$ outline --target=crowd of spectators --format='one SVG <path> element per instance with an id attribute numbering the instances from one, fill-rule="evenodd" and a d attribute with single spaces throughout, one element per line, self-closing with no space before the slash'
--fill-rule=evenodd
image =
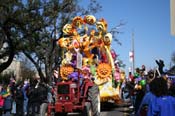
<path id="1" fill-rule="evenodd" d="M 47 84 L 43 82 L 40 81 L 40 78 L 36 78 L 31 81 L 32 80 L 26 80 L 19 82 L 15 82 L 17 81 L 13 78 L 12 78 L 7 86 L 2 84 L 0 86 L 0 116 L 35 116 L 35 114 L 39 114 L 40 112 L 40 105 L 49 101 L 50 101 L 49 95 L 51 87 Z"/>
<path id="2" fill-rule="evenodd" d="M 161 61 L 156 60 L 156 64 L 157 63 L 159 67 L 153 70 L 154 69 L 149 70 L 147 73 L 146 68 L 144 65 L 140 68 L 136 68 L 136 70 L 134 74 L 133 74 L 130 72 L 128 76 L 129 81 L 128 79 L 125 83 L 123 88 L 122 86 L 123 92 L 123 96 L 126 90 L 128 94 L 129 93 L 128 97 L 130 98 L 132 105 L 131 104 L 130 108 L 134 109 L 134 115 L 139 116 L 174 116 L 175 112 L 175 75 L 173 76 L 171 75 L 170 77 L 165 71 L 164 73 L 162 69 L 163 67 L 164 66 L 162 61 L 160 60 Z"/>

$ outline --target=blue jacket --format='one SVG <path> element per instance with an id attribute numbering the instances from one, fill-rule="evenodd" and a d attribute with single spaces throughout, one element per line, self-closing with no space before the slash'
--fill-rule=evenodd
<path id="1" fill-rule="evenodd" d="M 159 97 L 157 98 L 153 101 L 151 103 L 149 107 L 148 113 L 147 116 L 175 116 L 175 98 L 171 96 L 162 96 L 164 97 Z"/>
<path id="2" fill-rule="evenodd" d="M 24 100 L 27 99 L 28 99 L 27 94 L 27 89 L 29 88 L 29 84 L 25 84 L 22 88 L 23 96 L 24 96 Z"/>
<path id="3" fill-rule="evenodd" d="M 156 96 L 151 92 L 149 92 L 145 94 L 144 98 L 143 98 L 138 110 L 137 115 L 138 116 L 139 116 L 139 114 L 143 106 L 146 106 L 144 105 L 149 106 L 154 100 L 155 102 Z M 149 108 L 147 109 L 149 110 Z M 149 112 L 150 111 L 148 111 L 148 112 Z"/>

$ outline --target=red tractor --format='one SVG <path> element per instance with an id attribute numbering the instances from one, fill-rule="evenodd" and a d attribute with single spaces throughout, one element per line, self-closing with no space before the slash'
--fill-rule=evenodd
<path id="1" fill-rule="evenodd" d="M 61 116 L 67 115 L 67 113 L 75 112 L 79 112 L 82 113 L 83 116 L 100 116 L 100 97 L 99 90 L 98 86 L 94 84 L 94 82 L 90 79 L 84 79 L 83 82 L 82 80 L 78 79 L 78 81 L 77 82 L 71 81 L 73 80 L 59 82 L 57 83 L 55 88 L 56 94 L 56 98 L 54 103 L 49 103 L 48 105 L 48 109 L 47 116 L 55 115 L 58 116 L 60 115 Z M 80 84 L 81 81 L 82 81 L 82 83 Z"/>

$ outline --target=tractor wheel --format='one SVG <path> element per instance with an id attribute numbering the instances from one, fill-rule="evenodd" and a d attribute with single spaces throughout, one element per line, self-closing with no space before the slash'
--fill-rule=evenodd
<path id="1" fill-rule="evenodd" d="M 85 105 L 84 111 L 82 112 L 82 116 L 92 116 L 92 110 L 91 103 L 90 102 L 86 102 Z"/>
<path id="2" fill-rule="evenodd" d="M 93 115 L 91 116 L 100 116 L 100 106 L 101 108 L 100 103 L 100 95 L 98 86 L 94 84 L 94 87 L 93 85 L 90 89 L 89 87 L 88 94 L 88 99 L 91 100 L 91 104 L 92 110 Z"/>
<path id="3" fill-rule="evenodd" d="M 46 103 L 42 103 L 40 106 L 40 115 L 38 116 L 47 116 L 47 108 L 48 104 Z"/>

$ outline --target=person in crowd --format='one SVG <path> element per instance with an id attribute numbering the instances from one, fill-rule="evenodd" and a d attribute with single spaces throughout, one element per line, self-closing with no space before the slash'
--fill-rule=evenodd
<path id="1" fill-rule="evenodd" d="M 168 94 L 168 89 L 167 80 L 166 80 L 162 77 L 158 78 L 156 78 L 152 81 L 154 81 L 154 86 L 152 92 L 156 97 L 156 99 L 154 100 L 149 104 L 148 109 L 147 116 L 174 116 L 175 112 L 175 98 L 169 95 Z"/>
<path id="2" fill-rule="evenodd" d="M 16 113 L 16 93 L 17 89 L 15 77 L 11 77 L 10 79 L 10 83 L 9 84 L 11 96 L 12 102 L 12 107 L 11 114 L 15 115 Z"/>
<path id="3" fill-rule="evenodd" d="M 16 88 L 17 90 L 16 85 L 16 81 L 15 80 L 11 80 L 10 85 L 10 89 L 12 101 L 12 108 L 11 112 L 14 116 L 16 113 Z"/>
<path id="4" fill-rule="evenodd" d="M 48 103 L 53 103 L 54 101 L 54 96 L 53 87 L 49 85 L 48 86 L 48 92 L 47 97 Z"/>
<path id="5" fill-rule="evenodd" d="M 130 102 L 131 100 L 131 106 L 129 108 L 133 109 L 134 108 L 135 100 L 135 88 L 134 90 L 135 84 L 134 77 L 130 71 L 129 76 L 130 80 L 128 81 L 126 81 L 126 86 L 124 87 L 128 88 L 129 92 Z M 131 76 L 131 77 L 130 78 L 130 76 Z"/>
<path id="6" fill-rule="evenodd" d="M 10 90 L 10 85 L 6 85 L 5 84 L 3 93 L 4 103 L 4 108 L 3 106 L 4 110 L 4 114 L 7 115 L 8 115 L 12 112 L 11 111 L 12 106 L 11 108 L 12 104 L 12 100 Z"/>
<path id="7" fill-rule="evenodd" d="M 168 90 L 168 94 L 174 97 L 175 97 L 175 79 L 167 76 Z"/>
<path id="8" fill-rule="evenodd" d="M 15 94 L 14 99 L 16 103 L 16 114 L 13 116 L 23 116 L 23 104 L 24 100 L 23 91 L 22 92 L 23 84 L 21 80 L 19 83 L 18 81 L 18 84 L 16 86 L 16 91 L 14 92 Z"/>
<path id="9" fill-rule="evenodd" d="M 142 86 L 139 82 L 137 85 L 136 83 L 135 90 L 135 98 L 136 96 L 135 101 L 134 107 L 135 109 L 135 114 L 136 114 L 138 110 L 142 100 L 145 94 L 145 86 Z"/>
<path id="10" fill-rule="evenodd" d="M 4 103 L 3 92 L 3 85 L 0 85 L 0 116 L 2 116 L 3 112 Z"/>
<path id="11" fill-rule="evenodd" d="M 40 112 L 40 107 L 42 103 L 46 103 L 48 101 L 47 98 L 48 92 L 48 88 L 46 84 L 42 81 L 41 82 L 40 78 L 35 78 L 31 83 L 30 89 L 28 95 L 29 100 L 28 105 L 28 115 L 31 116 L 38 115 Z"/>
<path id="12" fill-rule="evenodd" d="M 130 71 L 128 76 L 130 81 L 133 82 L 134 82 L 134 76 L 132 75 L 132 71 L 131 73 Z"/>
<path id="13" fill-rule="evenodd" d="M 53 86 L 54 85 L 58 82 L 62 81 L 62 80 L 59 76 L 59 69 L 58 68 L 53 70 L 52 81 Z"/>
<path id="14" fill-rule="evenodd" d="M 29 86 L 29 81 L 28 80 L 24 80 L 24 83 L 22 89 L 23 94 L 24 98 L 23 107 L 23 111 L 25 116 L 27 115 L 28 103 L 28 98 L 27 94 L 30 84 Z"/>
<path id="15" fill-rule="evenodd" d="M 38 108 L 39 110 L 38 100 L 39 102 L 39 96 L 38 91 L 39 93 L 38 89 L 40 84 L 40 80 L 39 77 L 35 77 L 37 78 L 33 78 L 35 79 L 31 81 L 33 82 L 31 82 L 29 91 L 28 96 L 29 99 L 28 104 L 28 114 L 29 116 L 34 115 L 36 115 L 34 114 L 39 112 Z"/>
<path id="16" fill-rule="evenodd" d="M 154 79 L 152 73 L 152 71 L 150 71 L 147 76 L 147 83 L 149 87 L 148 86 L 149 90 L 148 91 L 144 96 L 138 110 L 136 114 L 138 116 L 146 116 L 147 114 L 148 107 L 152 101 L 154 101 L 156 97 L 153 93 L 154 88 L 155 84 L 155 81 L 153 81 Z"/>
<path id="17" fill-rule="evenodd" d="M 1 94 L 0 97 L 0 116 L 2 116 L 3 112 L 4 100 Z"/>
<path id="18" fill-rule="evenodd" d="M 157 60 L 154 61 L 156 62 L 158 66 L 158 71 L 160 72 L 157 72 L 161 74 L 160 75 L 164 74 L 164 73 L 163 69 L 165 65 L 163 60 L 161 59 Z"/>
<path id="19" fill-rule="evenodd" d="M 126 79 L 124 80 L 123 81 L 121 85 L 121 97 L 124 101 L 128 101 L 129 97 L 130 99 L 130 94 L 129 89 L 127 85 L 127 83 L 128 83 Z"/>
<path id="20" fill-rule="evenodd" d="M 142 100 L 145 94 L 145 90 L 146 88 L 145 84 L 142 84 L 142 81 L 144 81 L 143 75 L 141 75 L 141 71 L 142 72 L 139 68 L 136 68 L 136 73 L 134 77 L 135 79 L 135 105 L 134 103 L 135 114 L 137 114 L 137 112 L 141 103 Z"/>

